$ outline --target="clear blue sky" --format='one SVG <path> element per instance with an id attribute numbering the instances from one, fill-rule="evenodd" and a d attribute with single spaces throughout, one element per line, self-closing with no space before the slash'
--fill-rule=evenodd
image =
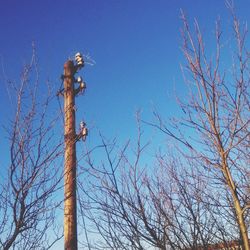
<path id="1" fill-rule="evenodd" d="M 153 105 L 160 109 L 166 117 L 176 114 L 177 107 L 174 100 L 174 89 L 185 96 L 184 85 L 179 65 L 184 62 L 180 48 L 181 44 L 180 27 L 181 29 L 180 12 L 181 7 L 192 21 L 195 16 L 200 23 L 203 32 L 208 39 L 206 42 L 209 46 L 213 34 L 214 20 L 221 15 L 223 27 L 230 31 L 229 15 L 223 0 L 116 0 L 45 0 L 41 1 L 29 0 L 11 0 L 5 1 L 1 0 L 0 31 L 0 56 L 7 78 L 18 81 L 23 64 L 30 60 L 32 40 L 36 45 L 42 85 L 46 78 L 50 80 L 56 91 L 60 84 L 59 78 L 63 71 L 63 64 L 67 58 L 79 51 L 85 54 L 89 53 L 96 62 L 95 66 L 87 66 L 81 72 L 87 84 L 86 94 L 77 98 L 77 117 L 78 123 L 83 117 L 92 130 L 89 140 L 95 141 L 99 130 L 109 137 L 117 136 L 123 139 L 134 136 L 135 128 L 135 122 L 134 115 L 137 109 L 142 109 L 142 115 L 145 119 L 149 119 Z M 1 68 L 0 73 L 1 89 L 0 108 L 1 116 L 0 121 L 1 125 L 6 122 L 6 118 L 10 119 L 11 109 L 9 100 L 4 82 L 4 75 Z M 250 4 L 249 0 L 238 0 L 236 4 L 238 15 L 244 20 L 248 21 Z M 59 108 L 55 106 L 55 111 Z"/>
<path id="2" fill-rule="evenodd" d="M 0 145 L 0 168 L 6 168 L 6 153 L 8 153 L 5 141 L 6 134 L 2 128 L 12 117 L 13 112 L 4 81 L 5 77 L 18 82 L 23 64 L 30 61 L 32 49 L 31 45 L 34 40 L 36 45 L 42 86 L 48 78 L 52 84 L 56 93 L 60 86 L 60 76 L 63 72 L 63 65 L 65 61 L 79 51 L 85 54 L 89 54 L 97 63 L 93 66 L 86 66 L 80 73 L 84 78 L 87 84 L 86 94 L 77 98 L 77 123 L 83 118 L 91 129 L 89 139 L 90 143 L 94 145 L 97 140 L 99 130 L 106 136 L 110 138 L 116 136 L 122 141 L 134 136 L 136 132 L 135 114 L 136 110 L 141 109 L 143 119 L 152 119 L 151 111 L 153 106 L 157 107 L 166 117 L 178 114 L 178 108 L 175 102 L 174 91 L 185 98 L 185 89 L 179 63 L 184 63 L 184 59 L 181 53 L 181 40 L 180 29 L 182 25 L 179 17 L 181 8 L 186 12 L 191 23 L 194 17 L 198 19 L 208 47 L 212 41 L 215 19 L 220 15 L 222 22 L 222 27 L 227 33 L 231 32 L 230 16 L 225 6 L 224 0 L 64 0 L 0 0 L 1 4 L 0 27 L 0 58 L 1 62 L 0 73 L 0 132 L 1 136 Z M 249 21 L 250 16 L 250 0 L 235 0 L 237 12 L 241 20 Z M 58 112 L 58 107 L 56 103 L 52 108 Z M 61 129 L 63 124 L 57 124 Z"/>

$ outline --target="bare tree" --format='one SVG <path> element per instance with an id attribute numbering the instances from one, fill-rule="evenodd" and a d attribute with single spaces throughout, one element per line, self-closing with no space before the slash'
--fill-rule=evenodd
<path id="1" fill-rule="evenodd" d="M 210 194 L 206 176 L 200 172 L 199 167 L 191 160 L 182 160 L 172 154 L 157 154 L 154 158 L 154 166 L 142 165 L 145 155 L 144 151 L 148 144 L 142 145 L 141 140 L 142 134 L 140 128 L 136 149 L 131 151 L 129 142 L 119 151 L 116 142 L 109 142 L 102 138 L 102 147 L 105 151 L 106 159 L 102 158 L 100 165 L 90 156 L 87 161 L 89 168 L 84 170 L 89 172 L 88 183 L 79 181 L 80 197 L 81 215 L 88 219 L 88 226 L 92 222 L 93 226 L 89 232 L 95 228 L 96 232 L 99 236 L 99 241 L 88 244 L 89 249 L 148 249 L 148 247 L 154 247 L 158 249 L 198 249 L 201 245 L 204 249 L 208 249 L 209 245 L 219 242 L 226 242 L 234 239 L 234 234 L 230 235 L 223 227 L 230 226 L 220 216 L 221 205 L 215 202 L 219 196 L 219 192 Z"/>
<path id="2" fill-rule="evenodd" d="M 219 22 L 216 23 L 215 42 L 215 56 L 208 59 L 202 34 L 196 20 L 194 24 L 194 32 L 192 31 L 184 14 L 182 14 L 182 18 L 184 26 L 182 31 L 183 39 L 183 51 L 187 64 L 183 70 L 190 94 L 187 101 L 179 101 L 181 107 L 185 115 L 183 119 L 172 124 L 176 130 L 170 128 L 158 113 L 154 113 L 157 120 L 157 124 L 151 124 L 159 129 L 166 134 L 176 139 L 181 143 L 184 157 L 195 159 L 200 166 L 213 172 L 214 179 L 211 181 L 217 182 L 223 196 L 224 208 L 227 204 L 227 210 L 231 217 L 236 219 L 240 236 L 245 249 L 249 249 L 247 210 L 250 204 L 248 191 L 249 187 L 249 142 L 250 138 L 249 129 L 250 121 L 249 88 L 250 79 L 249 62 L 249 52 L 246 47 L 247 26 L 241 27 L 233 9 L 232 5 L 228 5 L 233 17 L 233 29 L 234 35 L 231 44 L 235 44 L 236 50 L 231 54 L 226 54 L 227 58 L 233 56 L 232 68 L 223 70 L 223 66 L 222 59 L 225 55 L 223 49 L 223 40 Z M 224 65 L 229 66 L 224 61 Z"/>
<path id="3" fill-rule="evenodd" d="M 215 55 L 208 59 L 202 35 L 196 20 L 192 31 L 184 14 L 182 14 L 183 25 L 183 52 L 187 62 L 187 66 L 183 70 L 190 94 L 186 101 L 179 101 L 180 106 L 184 113 L 184 117 L 180 119 L 175 118 L 171 126 L 155 111 L 156 122 L 146 123 L 155 127 L 178 142 L 177 154 L 156 154 L 155 159 L 155 168 L 140 165 L 145 147 L 141 143 L 141 132 L 140 128 L 136 151 L 128 152 L 130 143 L 126 144 L 118 153 L 116 142 L 108 142 L 102 137 L 102 147 L 105 153 L 106 159 L 98 163 L 89 153 L 87 158 L 89 178 L 87 183 L 79 182 L 79 188 L 82 192 L 80 202 L 83 216 L 93 223 L 100 237 L 100 243 L 88 243 L 88 249 L 146 249 L 151 246 L 160 249 L 209 249 L 217 243 L 230 246 L 232 242 L 238 241 L 245 249 L 249 249 L 248 229 L 249 223 L 249 168 L 249 116 L 250 112 L 249 93 L 250 74 L 249 69 L 249 53 L 245 46 L 247 32 L 246 27 L 241 28 L 231 5 L 228 8 L 232 11 L 234 36 L 231 42 L 235 42 L 236 50 L 226 56 L 233 58 L 232 68 L 228 69 L 227 61 L 224 71 L 221 60 L 225 55 L 222 51 L 222 34 L 219 21 L 216 23 L 215 42 Z"/>
<path id="4" fill-rule="evenodd" d="M 33 52 L 32 59 L 30 63 L 24 67 L 21 77 L 21 81 L 19 87 L 15 87 L 15 91 L 17 96 L 15 117 L 7 129 L 9 136 L 9 165 L 7 173 L 0 186 L 0 245 L 2 249 L 49 249 L 62 235 L 62 229 L 57 227 L 55 218 L 57 214 L 55 208 L 59 201 L 55 200 L 55 195 L 59 188 L 60 181 L 62 177 L 58 160 L 63 150 L 58 134 L 55 134 L 54 125 L 58 118 L 50 118 L 48 109 L 51 99 L 50 88 L 45 96 L 39 95 L 39 77 L 35 53 Z"/>

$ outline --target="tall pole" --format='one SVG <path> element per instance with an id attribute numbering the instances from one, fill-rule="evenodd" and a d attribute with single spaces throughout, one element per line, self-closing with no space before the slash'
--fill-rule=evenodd
<path id="1" fill-rule="evenodd" d="M 64 161 L 65 159 L 64 168 L 64 250 L 77 250 L 77 210 L 76 187 L 76 142 L 81 139 L 85 141 L 88 131 L 85 123 L 81 120 L 80 127 L 80 132 L 76 135 L 75 122 L 75 98 L 79 93 L 83 93 L 87 86 L 80 76 L 76 80 L 74 76 L 84 65 L 84 61 L 82 56 L 79 52 L 75 56 L 76 65 L 70 60 L 66 61 L 64 65 L 64 75 L 63 73 L 64 88 L 58 91 L 58 95 L 62 94 L 64 97 L 64 103 L 65 125 L 64 132 L 65 152 Z M 78 83 L 78 87 L 75 90 L 74 83 Z"/>
<path id="2" fill-rule="evenodd" d="M 65 138 L 65 148 L 64 183 L 64 243 L 64 250 L 77 250 L 77 212 L 76 189 L 76 142 L 75 119 L 75 98 L 74 79 L 75 67 L 73 62 L 69 60 L 64 65 L 64 103 L 65 125 L 65 130 L 64 134 Z"/>

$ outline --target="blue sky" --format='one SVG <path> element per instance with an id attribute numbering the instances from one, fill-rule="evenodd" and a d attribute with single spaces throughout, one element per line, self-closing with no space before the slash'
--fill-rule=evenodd
<path id="1" fill-rule="evenodd" d="M 5 78 L 18 82 L 21 70 L 25 62 L 29 62 L 32 50 L 31 43 L 35 42 L 39 64 L 41 87 L 48 78 L 56 92 L 60 85 L 60 76 L 63 71 L 63 63 L 79 51 L 85 54 L 89 54 L 97 63 L 93 66 L 86 66 L 80 73 L 84 78 L 87 84 L 86 94 L 77 98 L 77 124 L 83 118 L 91 129 L 89 139 L 94 143 L 99 130 L 108 137 L 117 136 L 123 140 L 134 136 L 136 129 L 134 114 L 138 109 L 142 109 L 142 118 L 151 120 L 151 111 L 154 106 L 160 110 L 166 117 L 178 114 L 174 91 L 185 98 L 186 93 L 179 63 L 184 63 L 184 59 L 181 53 L 181 34 L 180 8 L 185 11 L 190 21 L 197 17 L 206 39 L 206 44 L 208 48 L 212 42 L 215 19 L 220 16 L 222 20 L 222 27 L 230 33 L 230 17 L 223 0 L 212 0 L 208 1 L 194 0 L 139 0 L 135 1 L 107 0 L 76 0 L 68 1 L 64 0 L 24 1 L 10 0 L 1 2 L 0 26 L 1 33 L 0 42 L 0 50 L 1 66 L 0 75 L 1 87 L 0 109 L 1 115 L 0 124 L 6 124 L 6 119 L 11 119 L 12 110 L 7 93 Z M 238 15 L 244 20 L 249 20 L 249 1 L 241 0 L 236 3 Z M 58 111 L 58 105 L 54 105 L 53 109 Z M 5 134 L 1 128 L 1 133 Z"/>
<path id="2" fill-rule="evenodd" d="M 180 68 L 180 63 L 185 64 L 181 51 L 181 39 L 180 30 L 182 25 L 180 19 L 180 9 L 184 9 L 191 23 L 195 17 L 200 24 L 208 48 L 212 47 L 215 19 L 220 15 L 222 22 L 222 27 L 226 34 L 231 32 L 230 16 L 223 0 L 79 0 L 45 0 L 41 1 L 29 0 L 1 0 L 0 29 L 0 58 L 1 62 L 0 73 L 0 119 L 1 149 L 0 164 L 5 167 L 6 159 L 4 152 L 8 153 L 5 142 L 6 134 L 2 128 L 12 118 L 13 112 L 7 92 L 7 86 L 3 79 L 9 79 L 18 82 L 22 68 L 25 62 L 29 62 L 32 51 L 32 42 L 35 42 L 39 64 L 40 80 L 42 89 L 45 81 L 49 79 L 56 93 L 60 86 L 60 77 L 63 72 L 63 65 L 65 61 L 79 51 L 85 54 L 89 54 L 96 63 L 94 66 L 86 66 L 80 73 L 84 78 L 87 84 L 86 95 L 77 97 L 77 123 L 83 118 L 90 128 L 90 134 L 88 140 L 92 145 L 96 143 L 99 131 L 109 138 L 116 136 L 122 141 L 135 136 L 136 130 L 135 114 L 138 109 L 142 109 L 142 118 L 148 120 L 152 118 L 151 112 L 154 106 L 167 118 L 179 114 L 179 109 L 175 101 L 175 91 L 185 99 L 186 91 Z M 249 21 L 250 16 L 249 10 L 250 6 L 250 0 L 237 0 L 236 9 L 241 20 Z M 57 112 L 59 104 L 55 103 L 51 110 Z M 62 126 L 61 122 L 58 126 Z"/>

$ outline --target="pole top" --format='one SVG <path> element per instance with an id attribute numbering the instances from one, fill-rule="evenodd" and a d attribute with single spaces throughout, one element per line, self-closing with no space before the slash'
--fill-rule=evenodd
<path id="1" fill-rule="evenodd" d="M 69 60 L 65 62 L 64 65 L 64 77 L 71 77 L 75 74 L 76 70 L 74 64 L 75 63 L 71 60 Z"/>
<path id="2" fill-rule="evenodd" d="M 64 63 L 64 68 L 74 68 L 74 64 L 72 60 L 69 60 Z"/>

